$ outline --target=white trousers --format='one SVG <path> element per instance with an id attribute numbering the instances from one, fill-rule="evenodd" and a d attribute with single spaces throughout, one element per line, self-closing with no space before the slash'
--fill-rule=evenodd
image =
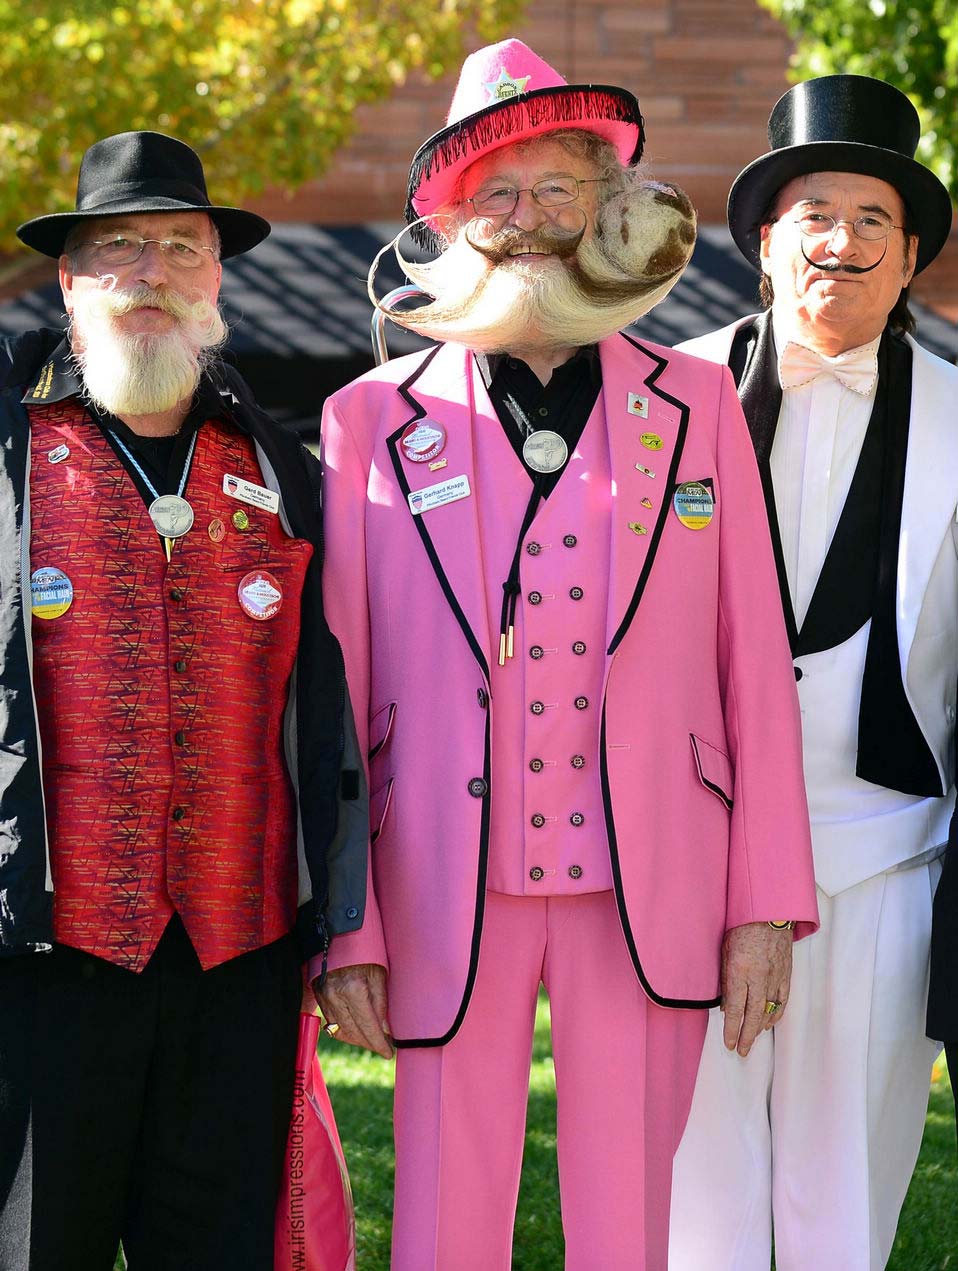
<path id="1" fill-rule="evenodd" d="M 746 1060 L 723 1048 L 721 1012 L 712 1012 L 688 1124 L 674 1164 L 669 1271 L 769 1271 L 774 1226 L 776 1271 L 882 1271 L 890 1255 L 899 1216 L 922 1139 L 932 1067 L 938 1048 L 924 1036 L 932 896 L 941 868 L 937 862 L 905 871 L 883 873 L 831 898 L 819 891 L 821 930 L 795 945 L 790 1001 L 782 1024 L 760 1036 Z"/>

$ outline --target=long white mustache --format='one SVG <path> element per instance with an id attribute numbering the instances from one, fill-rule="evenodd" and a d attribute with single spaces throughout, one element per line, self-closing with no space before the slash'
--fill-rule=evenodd
<path id="1" fill-rule="evenodd" d="M 391 245 L 405 273 L 435 300 L 409 313 L 384 310 L 393 321 L 428 338 L 462 344 L 478 352 L 520 351 L 525 348 L 575 347 L 601 340 L 647 312 L 670 291 L 690 258 L 695 238 L 695 213 L 686 195 L 674 187 L 643 180 L 601 206 L 593 235 L 579 244 L 574 254 L 562 260 L 564 249 L 549 240 L 552 232 L 522 234 L 509 230 L 483 237 L 473 221 L 461 228 L 447 249 L 434 261 L 424 264 L 404 260 L 395 239 Z M 507 254 L 518 237 L 533 251 L 542 246 L 551 259 L 528 263 Z M 370 297 L 377 303 L 372 292 L 376 261 L 369 276 Z"/>
<path id="2" fill-rule="evenodd" d="M 80 369 L 87 394 L 101 409 L 118 416 L 138 416 L 164 413 L 193 395 L 208 359 L 225 341 L 229 331 L 217 307 L 208 299 L 189 300 L 171 290 L 141 284 L 123 290 L 106 285 L 99 290 L 75 294 L 70 330 L 74 361 Z M 173 317 L 177 323 L 171 331 L 131 335 L 117 326 L 115 318 L 144 307 L 159 308 Z"/>

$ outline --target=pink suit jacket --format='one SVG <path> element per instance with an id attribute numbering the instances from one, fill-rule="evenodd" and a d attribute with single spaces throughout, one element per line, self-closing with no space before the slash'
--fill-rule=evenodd
<path id="1" fill-rule="evenodd" d="M 755 920 L 794 918 L 805 935 L 818 925 L 796 695 L 757 467 L 733 383 L 726 368 L 618 334 L 599 345 L 610 461 L 611 555 L 599 763 L 613 880 L 624 934 L 641 986 L 654 1002 L 671 1007 L 711 1007 L 718 999 L 721 943 L 725 929 Z M 474 429 L 500 427 L 471 353 L 448 344 L 390 362 L 334 394 L 323 412 L 326 554 L 324 592 L 331 629 L 341 640 L 362 753 L 368 754 L 372 814 L 369 891 L 363 928 L 334 940 L 330 966 L 375 962 L 389 966 L 389 1018 L 399 1044 L 443 1044 L 454 1035 L 466 1011 L 476 970 L 485 891 L 490 799 L 516 797 L 525 775 L 500 771 L 492 754 L 489 668 L 498 651 L 498 613 L 488 613 L 478 522 L 483 496 L 474 473 Z M 447 435 L 442 472 L 404 460 L 399 442 L 409 423 L 424 417 L 441 422 Z M 675 485 L 712 478 L 715 514 L 704 530 L 687 529 L 672 510 Z M 414 516 L 408 495 L 463 474 L 469 479 L 470 496 Z M 629 393 L 647 397 L 647 419 L 628 412 Z M 661 449 L 644 448 L 641 433 L 661 437 Z"/>

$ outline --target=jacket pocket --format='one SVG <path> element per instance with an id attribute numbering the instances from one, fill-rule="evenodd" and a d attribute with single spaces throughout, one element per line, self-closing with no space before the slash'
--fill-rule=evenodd
<path id="1" fill-rule="evenodd" d="M 396 702 L 390 702 L 373 714 L 370 721 L 369 738 L 369 750 L 368 757 L 370 761 L 376 757 L 385 746 L 392 731 L 396 708 Z"/>
<path id="2" fill-rule="evenodd" d="M 394 778 L 390 778 L 385 784 L 370 795 L 370 842 L 375 843 L 381 834 L 391 805 L 394 782 Z"/>
<path id="3" fill-rule="evenodd" d="M 697 771 L 702 784 L 720 798 L 727 808 L 731 811 L 733 806 L 732 791 L 734 787 L 734 779 L 731 761 L 725 753 L 696 735 L 690 733 L 690 740 Z"/>

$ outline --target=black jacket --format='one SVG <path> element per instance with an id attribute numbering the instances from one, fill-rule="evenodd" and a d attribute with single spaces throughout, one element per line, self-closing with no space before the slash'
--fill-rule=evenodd
<path id="1" fill-rule="evenodd" d="M 319 467 L 293 433 L 278 426 L 259 409 L 243 379 L 231 368 L 217 361 L 204 372 L 220 399 L 222 413 L 253 440 L 266 485 L 277 492 L 293 534 L 313 544 L 314 552 L 304 583 L 301 607 L 301 636 L 294 676 L 295 694 L 288 764 L 297 796 L 302 849 L 313 899 L 300 906 L 297 927 L 304 957 L 325 949 L 332 935 L 360 928 L 366 899 L 367 827 L 365 792 L 345 684 L 341 651 L 324 618 L 321 587 L 322 549 Z M 32 683 L 29 527 L 30 420 L 23 399 L 43 377 L 49 385 L 53 354 L 62 341 L 62 331 L 40 330 L 0 340 L 0 956 L 50 948 L 52 940 L 52 907 L 36 712 Z"/>

